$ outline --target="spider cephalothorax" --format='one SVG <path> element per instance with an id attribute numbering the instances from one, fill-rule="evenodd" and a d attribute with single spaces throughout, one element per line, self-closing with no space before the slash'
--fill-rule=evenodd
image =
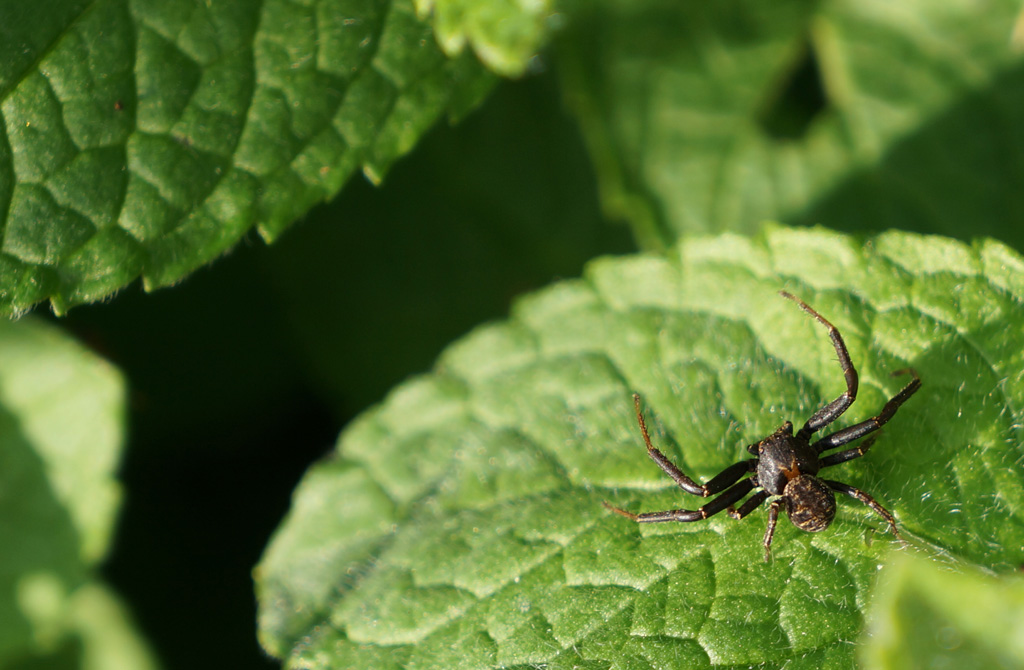
<path id="1" fill-rule="evenodd" d="M 741 519 L 773 496 L 779 496 L 770 504 L 768 523 L 763 542 L 767 562 L 780 509 L 784 505 L 792 523 L 803 531 L 818 532 L 827 528 L 836 515 L 835 491 L 860 500 L 885 519 L 894 535 L 899 537 L 893 515 L 861 490 L 837 481 L 818 478 L 821 469 L 861 457 L 870 448 L 876 436 L 868 437 L 860 446 L 823 456 L 824 452 L 843 446 L 876 431 L 889 421 L 903 403 L 921 387 L 920 379 L 912 369 L 899 370 L 893 375 L 910 374 L 913 380 L 886 403 L 878 415 L 811 442 L 811 436 L 840 417 L 855 400 L 858 388 L 858 376 L 839 331 L 806 303 L 785 291 L 780 291 L 781 295 L 795 302 L 806 312 L 827 328 L 844 374 L 847 388 L 843 394 L 814 413 L 794 435 L 792 422 L 787 421 L 775 432 L 747 448 L 754 458 L 734 463 L 704 485 L 698 485 L 652 445 L 641 408 L 639 395 L 634 394 L 636 413 L 649 456 L 686 492 L 705 497 L 722 494 L 697 510 L 679 509 L 635 514 L 605 503 L 614 512 L 641 523 L 676 521 L 687 522 L 701 520 L 726 509 L 734 519 Z M 737 509 L 732 506 L 755 489 L 760 489 Z"/>

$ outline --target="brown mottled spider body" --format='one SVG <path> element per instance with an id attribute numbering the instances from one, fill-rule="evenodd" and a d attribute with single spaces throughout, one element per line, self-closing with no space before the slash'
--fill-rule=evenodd
<path id="1" fill-rule="evenodd" d="M 747 448 L 754 458 L 732 464 L 704 485 L 698 485 L 652 445 L 641 408 L 639 395 L 633 394 L 637 417 L 650 458 L 686 492 L 704 497 L 720 495 L 697 510 L 679 509 L 635 514 L 605 503 L 610 510 L 640 523 L 676 521 L 687 522 L 702 520 L 726 509 L 732 518 L 741 519 L 760 506 L 771 496 L 779 496 L 770 503 L 767 527 L 763 542 L 767 562 L 780 509 L 785 504 L 788 517 L 795 526 L 807 532 L 820 532 L 830 525 L 836 514 L 835 492 L 843 493 L 864 503 L 885 519 L 894 535 L 899 537 L 893 515 L 866 493 L 844 483 L 817 477 L 820 470 L 863 456 L 874 442 L 876 435 L 872 435 L 859 446 L 822 456 L 826 452 L 848 444 L 878 430 L 891 419 L 901 405 L 920 388 L 921 382 L 915 371 L 908 368 L 893 374 L 911 374 L 912 380 L 885 404 L 878 415 L 811 442 L 812 435 L 838 419 L 854 402 L 858 389 L 858 376 L 839 331 L 806 303 L 785 291 L 780 291 L 781 295 L 795 302 L 807 313 L 827 328 L 844 374 L 847 388 L 843 394 L 814 413 L 794 435 L 792 422 L 787 421 L 775 432 Z M 756 489 L 760 489 L 737 509 L 732 506 Z"/>

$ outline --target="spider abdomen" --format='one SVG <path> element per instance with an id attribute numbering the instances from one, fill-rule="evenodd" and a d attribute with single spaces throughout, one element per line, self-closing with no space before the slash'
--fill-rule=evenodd
<path id="1" fill-rule="evenodd" d="M 819 532 L 825 530 L 834 519 L 836 512 L 836 500 L 833 492 L 823 481 L 812 475 L 805 474 L 790 479 L 784 489 L 783 495 L 790 520 L 797 528 L 809 532 Z"/>

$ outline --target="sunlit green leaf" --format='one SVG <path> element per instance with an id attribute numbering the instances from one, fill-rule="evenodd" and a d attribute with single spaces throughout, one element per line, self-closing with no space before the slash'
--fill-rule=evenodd
<path id="1" fill-rule="evenodd" d="M 356 171 L 378 182 L 395 159 L 410 150 L 424 131 L 443 114 L 462 115 L 489 89 L 492 79 L 470 54 L 450 60 L 437 45 L 429 22 L 418 17 L 410 1 L 327 0 L 311 3 L 251 0 L 144 2 L 102 0 L 92 3 L 53 0 L 48 11 L 6 2 L 0 9 L 0 30 L 11 57 L 0 61 L 0 312 L 10 313 L 49 298 L 58 310 L 105 296 L 138 277 L 150 288 L 170 284 L 229 249 L 254 226 L 265 239 L 272 239 L 316 203 L 335 194 Z"/>
<path id="2" fill-rule="evenodd" d="M 892 510 L 909 541 L 996 570 L 1017 569 L 1024 544 L 1024 486 L 1020 408 L 1024 399 L 1024 363 L 1018 342 L 1024 296 L 1024 261 L 1007 247 L 986 240 L 970 246 L 944 238 L 891 233 L 865 241 L 825 231 L 771 227 L 756 239 L 728 236 L 690 239 L 667 255 L 598 259 L 581 280 L 563 282 L 520 301 L 508 321 L 479 329 L 447 350 L 432 374 L 408 381 L 344 432 L 335 455 L 311 471 L 297 491 L 294 506 L 256 571 L 262 644 L 290 667 L 470 668 L 546 664 L 550 667 L 712 667 L 759 664 L 771 667 L 852 667 L 871 586 L 888 550 L 899 548 L 876 515 L 854 501 L 842 500 L 836 522 L 821 534 L 807 534 L 781 522 L 771 563 L 762 562 L 763 508 L 739 523 L 722 514 L 702 523 L 639 526 L 602 508 L 602 499 L 638 512 L 700 506 L 700 500 L 683 493 L 645 457 L 629 395 L 642 394 L 656 443 L 688 473 L 703 480 L 747 454 L 743 448 L 789 419 L 799 422 L 846 387 L 825 330 L 776 293 L 782 287 L 806 299 L 842 331 L 862 380 L 856 404 L 829 430 L 871 417 L 905 383 L 891 373 L 913 365 L 924 385 L 890 422 L 867 457 L 838 466 L 830 475 L 867 491 Z"/>

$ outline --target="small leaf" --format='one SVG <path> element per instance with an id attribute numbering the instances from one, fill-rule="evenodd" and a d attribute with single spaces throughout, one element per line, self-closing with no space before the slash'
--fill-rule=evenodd
<path id="1" fill-rule="evenodd" d="M 435 32 L 439 43 L 449 56 L 458 55 L 468 42 L 477 55 L 489 68 L 502 75 L 513 76 L 522 75 L 532 57 L 536 54 L 546 34 L 546 25 L 552 18 L 552 0 L 415 0 L 418 12 L 422 15 L 433 12 Z"/>
<path id="2" fill-rule="evenodd" d="M 904 535 L 990 569 L 1014 570 L 1024 557 L 1024 485 L 1020 409 L 1024 396 L 1020 346 L 1022 258 L 989 240 L 970 246 L 943 238 L 888 233 L 864 242 L 827 231 L 772 227 L 755 240 L 734 236 L 689 239 L 668 255 L 595 260 L 582 280 L 562 282 L 520 301 L 509 321 L 480 328 L 444 353 L 434 373 L 406 382 L 344 432 L 335 457 L 312 469 L 296 493 L 295 504 L 256 571 L 261 641 L 289 667 L 467 668 L 530 665 L 709 667 L 757 664 L 850 667 L 874 576 L 894 542 L 877 516 L 854 501 L 839 501 L 839 517 L 826 532 L 810 535 L 780 522 L 771 563 L 762 562 L 763 507 L 739 523 L 722 514 L 699 523 L 638 525 L 602 508 L 602 499 L 636 512 L 700 506 L 700 499 L 683 493 L 647 458 L 633 414 L 631 392 L 641 393 L 654 440 L 685 472 L 702 481 L 747 455 L 744 448 L 790 419 L 798 423 L 846 389 L 827 332 L 776 292 L 782 287 L 806 299 L 842 331 L 862 380 L 856 404 L 827 432 L 869 418 L 904 385 L 893 373 L 913 365 L 924 385 L 900 410 L 865 457 L 836 468 L 835 477 L 867 491 L 894 512 Z"/>
<path id="3" fill-rule="evenodd" d="M 969 567 L 942 565 L 913 554 L 897 556 L 879 581 L 859 655 L 864 666 L 881 670 L 915 667 L 1016 668 L 1024 666 L 1024 640 L 1020 633 L 1020 622 L 1024 620 L 1024 584 L 1019 575 L 997 577 Z"/>
<path id="4" fill-rule="evenodd" d="M 494 81 L 470 56 L 447 59 L 409 1 L 326 0 L 316 3 L 225 1 L 196 4 L 190 0 L 150 3 L 110 0 L 88 3 L 64 1 L 24 22 L 18 10 L 0 9 L 5 44 L 20 45 L 0 66 L 0 220 L 0 313 L 9 314 L 49 298 L 58 311 L 103 297 L 140 276 L 148 289 L 169 285 L 228 250 L 254 226 L 270 241 L 313 205 L 335 194 L 358 169 L 377 182 L 442 114 L 461 115 L 476 104 Z"/>

